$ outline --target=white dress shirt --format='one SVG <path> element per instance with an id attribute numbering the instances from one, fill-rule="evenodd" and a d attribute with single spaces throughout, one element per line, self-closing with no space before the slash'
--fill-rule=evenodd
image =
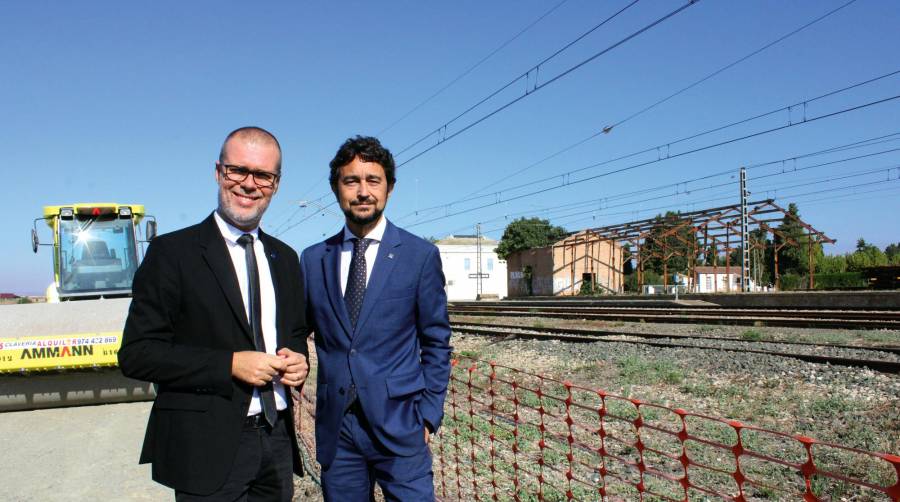
<path id="1" fill-rule="evenodd" d="M 261 308 L 262 306 L 261 325 L 267 353 L 275 355 L 277 350 L 276 303 L 275 293 L 268 261 L 263 245 L 258 238 L 258 227 L 248 232 L 242 231 L 227 222 L 215 211 L 214 218 L 225 241 L 236 273 L 248 320 L 251 310 L 248 288 L 248 275 L 244 248 L 236 242 L 240 236 L 246 233 L 253 236 L 253 248 L 259 273 Z M 277 378 L 273 382 L 276 407 L 279 411 L 287 407 L 284 387 Z M 262 410 L 258 391 L 255 387 L 247 416 L 259 414 Z"/>
<path id="2" fill-rule="evenodd" d="M 367 234 L 363 237 L 373 240 L 371 241 L 365 253 L 366 263 L 366 285 L 370 279 L 380 243 L 383 237 L 387 222 L 386 218 L 382 216 L 374 228 Z M 357 238 L 345 224 L 343 235 L 343 240 L 340 263 L 341 285 L 342 296 L 345 293 L 347 284 L 354 245 L 351 239 Z"/>

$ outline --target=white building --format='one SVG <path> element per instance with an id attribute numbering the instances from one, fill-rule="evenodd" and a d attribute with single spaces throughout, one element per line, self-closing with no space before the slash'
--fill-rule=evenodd
<path id="1" fill-rule="evenodd" d="M 710 293 L 741 292 L 741 268 L 739 265 L 730 267 L 720 266 L 716 267 L 710 266 L 696 266 L 694 271 L 696 275 L 696 292 L 701 293 Z M 750 282 L 751 290 L 757 290 L 752 280 Z"/>
<path id="2" fill-rule="evenodd" d="M 455 236 L 451 235 L 434 243 L 439 249 L 444 273 L 447 284 L 446 288 L 449 301 L 476 300 L 478 293 L 477 287 L 478 277 L 478 242 L 476 237 L 472 235 Z M 507 268 L 505 260 L 500 260 L 495 251 L 498 242 L 482 236 L 481 241 L 481 295 L 486 296 L 496 295 L 500 299 L 507 297 Z"/>

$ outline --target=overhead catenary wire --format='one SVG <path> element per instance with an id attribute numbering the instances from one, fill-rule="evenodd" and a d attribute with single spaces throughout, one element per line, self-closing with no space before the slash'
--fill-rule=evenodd
<path id="1" fill-rule="evenodd" d="M 599 216 L 607 220 L 611 216 L 632 215 L 636 218 L 640 214 L 683 208 L 694 210 L 701 204 L 734 200 L 734 195 L 727 195 L 698 201 L 693 201 L 675 205 L 664 205 L 644 209 L 623 211 L 579 218 L 565 222 L 560 224 L 569 224 L 587 221 L 596 221 Z M 823 198 L 819 197 L 810 201 L 803 200 L 802 197 L 807 197 L 813 195 L 819 195 L 821 191 L 814 191 L 797 194 L 775 195 L 767 197 L 775 201 L 803 202 L 807 206 L 830 200 L 837 200 L 846 197 L 869 193 L 894 192 L 900 190 L 900 186 L 864 191 L 858 191 L 859 185 L 842 186 L 829 191 L 854 190 L 852 194 L 842 194 Z M 862 185 L 869 186 L 895 182 L 898 180 L 882 180 Z M 500 227 L 483 231 L 486 234 L 501 231 L 506 227 Z"/>
<path id="2" fill-rule="evenodd" d="M 851 0 L 775 39 L 706 75 L 659 100 L 611 124 L 592 134 L 516 171 L 494 181 L 463 197 L 468 197 L 480 193 L 486 189 L 492 187 L 511 176 L 520 174 L 573 149 L 593 139 L 610 132 L 615 128 L 649 111 L 691 89 L 707 81 L 749 59 L 786 40 L 825 19 L 857 1 Z"/>
<path id="3" fill-rule="evenodd" d="M 846 190 L 883 184 L 897 183 L 900 179 L 900 178 L 894 178 L 890 179 L 886 179 L 841 186 L 793 194 L 784 194 L 780 195 L 776 193 L 772 194 L 769 198 L 776 200 L 796 199 L 800 197 L 816 195 L 819 196 L 824 193 Z"/>
<path id="4" fill-rule="evenodd" d="M 683 152 L 669 155 L 654 160 L 642 162 L 596 175 L 572 181 L 564 179 L 562 184 L 510 197 L 474 207 L 461 210 L 408 225 L 408 228 L 474 211 L 488 207 L 548 192 L 569 186 L 594 180 L 612 174 L 619 173 L 656 163 L 703 151 L 767 134 L 774 132 L 828 118 L 895 100 L 900 98 L 900 94 L 869 102 L 812 118 L 808 118 L 802 121 L 768 129 L 707 145 Z"/>
<path id="5" fill-rule="evenodd" d="M 324 216 L 331 206 L 337 204 L 337 202 L 332 202 L 332 203 L 315 208 L 316 210 L 308 215 L 302 218 L 298 221 L 294 223 L 284 227 L 280 232 L 274 234 L 275 236 L 279 236 L 307 221 L 316 215 L 320 215 Z"/>
<path id="6" fill-rule="evenodd" d="M 882 173 L 888 173 L 888 180 L 895 179 L 890 177 L 890 173 L 897 171 L 899 173 L 896 176 L 900 177 L 900 165 L 891 165 L 893 166 L 857 171 L 849 173 L 842 176 L 829 176 L 816 180 L 771 188 L 764 187 L 755 189 L 754 192 L 764 191 L 769 192 L 838 181 L 856 177 Z M 564 218 L 593 213 L 599 214 L 603 209 L 611 209 L 665 199 L 673 196 L 671 194 L 665 194 L 634 201 L 624 202 L 619 204 L 609 205 L 602 209 L 597 208 L 572 212 L 568 214 L 558 215 L 554 219 Z M 736 185 L 738 181 L 731 181 L 705 186 L 692 190 L 692 193 L 696 193 L 723 187 Z M 777 175 L 793 174 L 793 172 L 783 172 L 774 174 Z M 725 198 L 730 198 L 734 196 L 729 196 Z"/>
<path id="7" fill-rule="evenodd" d="M 323 214 L 330 211 L 331 207 L 338 203 L 335 199 L 326 204 L 321 203 L 324 199 L 335 196 L 332 192 L 327 192 L 314 199 L 293 201 L 295 204 L 301 205 L 298 209 L 302 210 L 303 206 L 301 204 L 305 203 L 306 207 L 314 206 L 315 211 L 295 223 L 291 224 L 293 219 L 297 214 L 296 210 L 292 216 L 276 226 L 272 232 L 274 236 L 278 236 L 290 229 L 295 227 L 301 223 L 308 220 L 317 214 Z M 326 173 L 326 178 L 329 176 Z"/>
<path id="8" fill-rule="evenodd" d="M 694 201 L 686 202 L 679 204 L 666 204 L 649 208 L 633 209 L 615 212 L 601 212 L 586 211 L 580 214 L 567 215 L 567 217 L 590 215 L 586 217 L 581 217 L 575 220 L 559 221 L 560 219 L 555 219 L 552 223 L 558 226 L 584 221 L 596 221 L 598 217 L 602 217 L 607 218 L 613 216 L 632 215 L 636 218 L 638 214 L 663 210 L 669 210 L 684 207 L 694 208 L 699 204 L 729 200 L 734 200 L 734 195 L 729 195 Z M 506 226 L 489 229 L 484 231 L 485 234 L 505 230 Z"/>
<path id="9" fill-rule="evenodd" d="M 755 188 L 754 192 L 768 192 L 808 186 L 823 183 L 827 183 L 851 178 L 884 173 L 888 175 L 886 179 L 892 180 L 891 174 L 896 172 L 895 176 L 900 178 L 900 164 L 895 164 L 890 166 L 851 172 L 840 176 L 830 176 L 788 185 L 767 187 L 766 186 Z M 782 175 L 787 173 L 773 173 L 772 175 Z"/>
<path id="10" fill-rule="evenodd" d="M 380 136 L 404 120 L 441 94 L 460 80 L 469 74 L 524 34 L 568 1 L 569 0 L 562 0 L 547 10 L 541 15 L 493 50 L 429 96 L 420 102 L 389 124 L 377 132 L 374 136 Z"/>
<path id="11" fill-rule="evenodd" d="M 407 151 L 439 132 L 443 130 L 445 131 L 448 126 L 497 95 L 519 82 L 524 78 L 528 83 L 528 79 L 532 72 L 537 73 L 540 67 L 544 65 L 563 52 L 596 30 L 605 25 L 636 4 L 640 0 L 632 0 L 630 3 L 577 37 L 534 66 L 524 73 L 514 78 L 453 117 L 435 130 L 428 133 L 412 143 L 398 150 L 395 155 L 399 157 Z M 529 93 L 526 87 L 526 92 L 521 97 L 527 96 Z"/>
<path id="12" fill-rule="evenodd" d="M 892 187 L 862 191 L 855 191 L 849 194 L 841 194 L 823 198 L 821 198 L 808 202 L 804 200 L 804 207 L 806 207 L 827 202 L 833 202 L 837 201 L 842 202 L 847 202 L 870 201 L 874 199 L 878 199 L 888 197 L 896 197 L 896 193 L 900 193 L 900 186 Z M 870 194 L 874 193 L 880 193 L 880 196 L 869 196 L 862 198 L 851 198 L 859 195 Z"/>
<path id="13" fill-rule="evenodd" d="M 476 69 L 514 41 L 520 37 L 544 19 L 563 5 L 569 0 L 561 0 L 523 28 L 492 51 L 458 75 L 427 98 L 416 105 L 393 122 L 376 133 L 377 137 L 401 122 L 416 111 L 429 102 Z M 290 224 L 291 220 L 296 217 L 299 210 L 293 213 L 286 220 L 281 223 L 276 225 L 272 235 L 280 235 L 279 231 L 284 227 Z M 326 174 L 307 188 L 307 191 L 298 198 L 302 199 L 329 176 Z M 287 213 L 287 209 L 276 215 L 274 219 L 279 219 Z M 288 229 L 292 228 L 297 225 L 291 225 Z M 324 196 L 317 199 L 321 200 Z M 301 221 L 306 221 L 307 218 Z"/>
<path id="14" fill-rule="evenodd" d="M 306 191 L 302 193 L 298 199 L 302 200 L 306 198 L 319 184 L 326 180 L 330 178 L 330 173 L 327 172 L 320 177 L 312 184 L 308 186 Z M 315 200 L 320 200 L 324 197 L 321 196 Z"/>
<path id="15" fill-rule="evenodd" d="M 645 189 L 634 190 L 592 199 L 569 203 L 534 210 L 510 213 L 484 220 L 480 220 L 478 224 L 485 224 L 497 221 L 508 220 L 512 217 L 524 215 L 551 217 L 552 213 L 587 205 L 598 205 L 597 211 L 611 208 L 608 204 L 604 207 L 602 203 L 674 187 L 685 187 L 683 192 L 668 193 L 659 198 L 688 194 L 710 188 L 706 187 L 687 189 L 687 185 L 694 182 L 728 175 L 735 176 L 735 168 L 721 171 Z M 877 145 L 900 140 L 900 131 L 879 135 L 773 160 L 743 166 L 747 169 L 757 169 L 761 167 L 783 165 L 787 162 Z M 865 159 L 900 151 L 900 147 L 852 156 L 800 167 L 795 164 L 791 169 L 759 176 L 753 179 L 765 178 L 777 175 L 793 174 L 811 169 L 832 166 L 842 163 Z M 723 186 L 737 182 L 719 184 Z M 596 211 L 593 209 L 584 213 Z"/>
<path id="16" fill-rule="evenodd" d="M 804 115 L 800 121 L 793 122 L 790 114 L 793 109 L 802 107 L 804 110 L 811 103 L 898 75 L 900 70 L 890 72 L 825 93 L 806 100 L 787 105 L 696 133 L 604 161 L 590 164 L 583 167 L 505 188 L 488 194 L 464 198 L 438 205 L 428 207 L 406 214 L 403 218 L 436 209 L 448 210 L 452 206 L 487 198 L 498 200 L 503 193 L 559 179 L 563 179 L 563 184 L 573 184 L 592 179 L 629 170 L 702 150 L 693 150 L 675 155 L 670 154 L 672 146 L 757 120 L 787 111 L 789 115 L 787 125 L 729 141 L 734 142 L 769 133 L 854 110 L 849 108 L 830 114 L 810 119 Z M 662 151 L 667 152 L 666 156 L 653 161 L 636 164 L 623 169 L 608 171 L 597 176 L 571 182 L 571 176 L 592 169 L 656 151 L 659 156 Z M 730 142 L 723 142 L 713 146 L 721 146 Z M 880 103 L 868 103 L 864 107 Z M 487 204 L 479 208 L 496 204 Z"/>
<path id="17" fill-rule="evenodd" d="M 537 211 L 525 211 L 503 215 L 495 218 L 478 221 L 482 224 L 508 219 L 519 214 L 551 213 L 555 211 L 564 210 L 586 205 L 595 205 L 602 207 L 612 201 L 672 188 L 676 188 L 675 193 L 666 193 L 666 197 L 704 190 L 710 187 L 688 188 L 688 184 L 723 176 L 733 176 L 737 173 L 734 168 L 648 188 L 630 191 L 582 201 L 568 203 L 541 209 Z M 817 151 L 745 166 L 748 170 L 773 165 L 783 164 L 785 162 L 840 151 L 844 151 L 849 148 L 857 148 L 881 143 L 882 139 L 888 136 L 893 136 L 900 140 L 900 133 L 893 134 L 850 143 Z M 756 179 L 764 178 L 787 173 L 794 173 L 872 157 L 900 151 L 900 147 L 883 150 L 829 161 L 802 167 L 795 166 L 788 171 L 777 172 L 772 174 L 760 175 Z M 678 187 L 683 187 L 683 191 L 678 191 Z"/>
<path id="18" fill-rule="evenodd" d="M 402 162 L 398 163 L 398 167 L 409 163 L 493 116 L 525 98 L 543 89 L 614 49 L 618 47 L 687 9 L 700 0 L 690 0 L 685 4 L 657 19 L 584 60 L 554 76 L 542 83 L 537 83 L 540 67 L 547 62 L 543 61 L 509 83 L 503 86 L 431 132 L 398 151 L 397 156 L 402 155 L 437 134 L 437 142 L 416 153 Z M 462 127 L 451 134 L 447 134 L 449 126 L 471 111 L 524 78 L 528 82 L 532 73 L 536 74 L 534 84 L 526 88 L 523 94 L 503 104 Z M 602 22 L 600 26 L 613 19 L 639 1 L 635 0 Z"/>
<path id="19" fill-rule="evenodd" d="M 683 207 L 695 207 L 699 204 L 729 200 L 734 200 L 735 196 L 732 194 L 695 201 L 688 201 L 676 205 L 669 204 L 653 207 L 609 213 L 601 210 L 593 210 L 570 214 L 558 218 L 550 223 L 558 225 L 580 221 L 594 220 L 598 217 L 604 217 L 644 213 L 665 210 L 671 210 Z M 767 199 L 780 200 L 795 199 L 801 197 L 829 192 L 858 188 L 888 183 L 895 183 L 900 181 L 900 177 L 889 177 L 884 179 L 799 193 L 777 194 L 778 190 L 765 190 Z M 797 185 L 793 187 L 821 184 L 837 181 L 835 178 Z M 585 215 L 583 214 L 593 214 L 593 216 L 580 218 L 576 220 L 562 222 L 558 220 L 562 218 Z M 486 234 L 504 230 L 506 226 L 489 229 L 482 231 Z M 896 167 L 878 169 L 877 172 L 894 171 L 900 169 Z M 787 188 L 782 186 L 779 190 L 783 190 Z M 731 184 L 737 185 L 737 181 Z"/>
<path id="20" fill-rule="evenodd" d="M 900 131 L 891 133 L 848 143 L 787 158 L 745 165 L 746 169 L 752 169 L 765 166 L 785 163 L 791 161 L 795 162 L 802 159 L 831 153 L 872 146 L 900 140 Z M 882 152 L 874 152 L 877 154 Z"/>
<path id="21" fill-rule="evenodd" d="M 785 163 L 832 153 L 871 146 L 900 140 L 900 132 L 893 132 L 826 148 L 778 159 L 743 166 L 749 170 Z M 654 187 L 631 191 L 578 202 L 573 202 L 542 209 L 536 213 L 544 214 L 549 211 L 589 204 L 598 204 L 631 196 L 679 186 L 685 186 L 692 183 L 726 175 L 734 175 L 734 169 L 729 169 L 721 171 Z M 827 166 L 836 164 L 890 153 L 900 150 L 900 148 L 889 149 L 798 168 L 794 167 L 792 172 Z M 532 211 L 522 211 L 480 221 L 479 223 L 489 223 L 493 221 L 506 220 L 513 216 L 524 214 L 536 214 Z M 696 190 L 692 189 L 687 192 Z"/>
<path id="22" fill-rule="evenodd" d="M 855 141 L 810 152 L 779 159 L 752 164 L 745 166 L 748 170 L 766 166 L 774 165 L 830 153 L 880 144 L 900 139 L 900 132 L 895 132 Z M 332 206 L 337 203 L 333 201 L 331 203 L 308 215 L 288 226 L 286 222 L 277 228 L 281 231 L 272 231 L 273 235 L 279 236 L 307 221 L 327 208 Z M 698 181 L 728 174 L 733 174 L 733 169 L 727 170 L 664 185 L 657 188 L 664 188 L 676 185 L 683 185 L 691 182 Z M 897 149 L 890 149 L 882 151 L 871 153 L 845 159 L 823 163 L 822 165 L 830 165 L 839 162 L 863 158 L 895 151 Z M 636 193 L 643 193 L 653 189 L 642 189 L 636 191 L 600 198 L 599 200 L 620 196 Z M 620 159 L 634 156 L 636 154 L 630 154 L 607 162 L 606 163 Z M 642 153 L 655 150 L 657 148 L 651 148 L 640 151 Z M 667 157 L 650 162 L 659 162 L 673 157 Z M 689 137 L 698 137 L 705 133 L 699 133 Z M 327 194 L 314 200 L 319 201 L 328 195 Z M 507 218 L 510 215 L 506 215 L 495 219 Z M 491 205 L 508 202 L 504 200 Z M 484 220 L 483 224 L 494 220 Z M 443 216 L 446 217 L 455 216 L 455 214 Z M 855 84 L 850 87 L 856 87 L 860 84 Z M 783 110 L 789 107 L 783 107 L 778 110 Z M 898 73 L 899 71 L 888 74 L 891 75 Z M 681 140 L 677 140 L 670 143 L 673 144 Z M 871 79 L 866 82 L 870 82 L 877 79 Z M 793 125 L 798 125 L 803 122 L 798 122 Z M 714 128 L 718 130 L 722 128 Z"/>
<path id="23" fill-rule="evenodd" d="M 858 0 L 849 0 L 849 1 L 805 24 L 769 43 L 727 65 L 694 82 L 638 111 L 604 128 L 606 132 L 633 119 L 710 79 L 734 66 L 746 60 L 787 39 L 852 4 Z"/>
<path id="24" fill-rule="evenodd" d="M 274 223 L 268 224 L 270 228 L 268 231 L 273 235 L 277 236 L 280 229 L 288 222 L 295 218 L 298 213 L 304 209 L 298 205 L 296 208 L 292 208 L 293 203 L 285 208 L 285 211 L 283 211 L 274 218 L 271 219 L 275 220 L 282 216 L 290 209 L 295 209 L 290 216 L 280 224 L 276 224 Z"/>
<path id="25" fill-rule="evenodd" d="M 773 114 L 799 106 L 805 106 L 815 101 L 871 83 L 900 73 L 899 70 L 894 72 L 865 81 L 812 98 L 805 101 L 755 116 L 733 123 L 696 134 L 600 163 L 587 166 L 581 169 L 564 173 L 525 184 L 507 188 L 502 191 L 475 197 L 471 196 L 485 190 L 486 186 L 460 199 L 442 204 L 425 208 L 419 208 L 411 213 L 401 216 L 401 220 L 413 215 L 427 214 L 429 210 L 442 209 L 448 210 L 451 206 L 487 197 L 492 197 L 499 199 L 501 193 L 544 182 L 560 176 L 570 176 L 578 172 L 650 152 L 664 148 L 669 148 L 673 145 L 732 127 L 768 116 Z M 645 111 L 666 101 L 689 89 L 698 85 L 801 32 L 852 4 L 857 0 L 851 0 L 808 22 L 793 30 L 703 77 L 663 99 L 651 105 Z M 523 172 L 545 162 L 590 140 L 603 133 L 602 131 L 592 135 L 525 167 L 514 174 Z M 575 41 L 584 38 L 585 33 Z M 495 182 L 487 186 L 497 186 Z M 566 46 L 551 57 L 564 50 Z M 496 181 L 503 181 L 506 177 Z"/>

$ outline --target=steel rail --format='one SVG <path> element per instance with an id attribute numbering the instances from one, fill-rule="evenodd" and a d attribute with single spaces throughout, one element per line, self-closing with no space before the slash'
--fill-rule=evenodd
<path id="1" fill-rule="evenodd" d="M 873 319 L 868 317 L 836 319 L 822 318 L 823 314 L 781 317 L 749 312 L 739 315 L 721 315 L 716 313 L 696 314 L 689 312 L 672 312 L 667 309 L 651 310 L 634 313 L 622 312 L 600 311 L 593 309 L 580 309 L 570 310 L 557 308 L 549 309 L 534 308 L 509 310 L 504 307 L 461 308 L 451 305 L 447 308 L 451 315 L 470 316 L 538 317 L 547 318 L 601 320 L 666 323 L 699 324 L 715 324 L 787 327 L 806 327 L 848 329 L 900 329 L 900 320 L 896 316 L 888 319 Z"/>
<path id="2" fill-rule="evenodd" d="M 523 326 L 508 324 L 461 323 L 453 322 L 450 326 L 465 329 L 519 329 L 544 333 L 555 333 L 562 332 L 575 335 L 593 336 L 598 338 L 618 336 L 626 336 L 655 339 L 673 339 L 722 341 L 744 343 L 764 343 L 790 345 L 802 347 L 816 347 L 878 351 L 893 354 L 900 356 L 900 346 L 891 345 L 883 346 L 868 346 L 806 342 L 784 341 L 767 339 L 755 340 L 750 340 L 734 337 L 697 335 L 693 334 L 671 334 L 632 332 L 609 330 L 575 328 L 567 327 L 563 328 Z"/>
<path id="3" fill-rule="evenodd" d="M 507 311 L 519 312 L 524 311 L 529 312 L 534 309 L 552 311 L 579 313 L 604 313 L 637 314 L 647 313 L 661 315 L 710 314 L 714 315 L 742 317 L 753 316 L 761 317 L 816 318 L 866 320 L 895 320 L 900 321 L 900 312 L 875 310 L 869 311 L 827 310 L 799 310 L 748 308 L 741 309 L 717 307 L 617 307 L 585 306 L 563 306 L 559 305 L 535 306 L 491 305 L 482 303 L 478 305 L 458 304 L 451 305 L 452 309 L 461 311 L 470 310 L 499 309 Z"/>
<path id="4" fill-rule="evenodd" d="M 624 332 L 601 332 L 605 335 L 598 335 L 586 334 L 591 330 L 577 330 L 548 328 L 541 330 L 524 327 L 519 327 L 515 329 L 531 331 L 506 331 L 494 329 L 488 329 L 457 324 L 452 324 L 453 331 L 485 336 L 547 340 L 555 340 L 580 343 L 609 342 L 626 343 L 659 347 L 713 350 L 732 352 L 751 353 L 796 359 L 808 362 L 853 367 L 866 367 L 876 371 L 893 374 L 900 374 L 900 362 L 881 360 L 870 360 L 853 358 L 749 349 L 734 349 L 697 345 L 660 342 L 648 340 L 625 340 L 608 338 L 614 333 L 619 336 L 643 337 L 647 335 Z M 779 342 L 756 342 L 760 343 L 781 343 Z M 851 347 L 855 349 L 862 349 L 859 347 Z M 501 326 L 502 329 L 510 326 Z"/>
<path id="5" fill-rule="evenodd" d="M 834 307 L 807 305 L 723 305 L 701 298 L 697 298 L 698 294 L 692 293 L 683 296 L 677 303 L 672 296 L 650 299 L 639 297 L 618 296 L 600 297 L 562 296 L 558 297 L 528 297 L 528 299 L 507 298 L 503 300 L 490 302 L 469 300 L 451 301 L 451 305 L 464 307 L 481 306 L 487 304 L 492 306 L 529 307 L 572 307 L 655 308 L 708 309 L 736 310 L 740 311 L 751 310 L 790 311 L 796 312 L 807 311 L 822 312 L 883 312 L 900 314 L 900 293 L 896 297 L 896 304 L 882 303 L 875 307 L 839 305 Z"/>

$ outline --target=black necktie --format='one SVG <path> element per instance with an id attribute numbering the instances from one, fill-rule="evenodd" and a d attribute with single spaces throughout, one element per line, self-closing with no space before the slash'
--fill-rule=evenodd
<path id="1" fill-rule="evenodd" d="M 261 322 L 261 302 L 259 273 L 253 247 L 253 236 L 249 234 L 242 234 L 237 241 L 244 249 L 248 279 L 248 291 L 250 302 L 250 323 L 252 330 L 255 347 L 257 351 L 266 352 L 265 341 L 263 337 Z M 261 401 L 263 413 L 266 420 L 273 427 L 277 419 L 277 411 L 272 383 L 269 382 L 258 390 Z"/>
<path id="2" fill-rule="evenodd" d="M 365 254 L 366 250 L 372 241 L 372 239 L 362 238 L 351 238 L 354 244 L 346 288 L 345 289 L 344 299 L 352 325 L 355 330 L 365 294 L 367 269 Z"/>

